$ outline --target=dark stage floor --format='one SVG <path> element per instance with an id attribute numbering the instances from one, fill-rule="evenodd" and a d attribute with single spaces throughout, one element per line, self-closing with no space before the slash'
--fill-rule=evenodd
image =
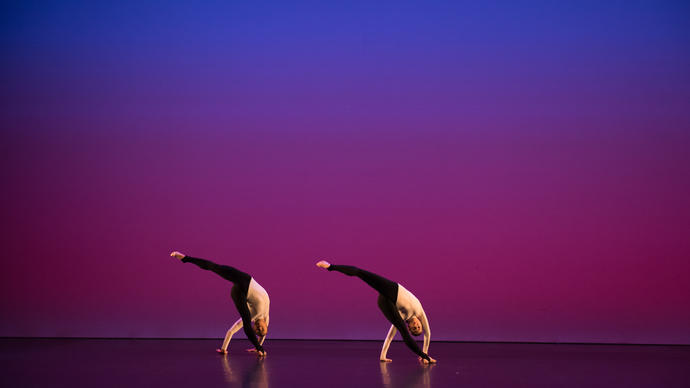
<path id="1" fill-rule="evenodd" d="M 220 340 L 96 340 L 74 339 L 0 339 L 0 387 L 137 387 L 172 386 L 216 387 L 229 386 L 286 387 L 605 387 L 690 387 L 690 346 L 549 345 L 541 344 L 457 343 L 432 343 L 430 354 L 438 360 L 438 365 L 422 366 L 401 342 L 392 343 L 388 356 L 394 360 L 391 364 L 379 364 L 380 342 L 266 340 L 268 355 L 263 362 L 243 350 L 249 347 L 246 340 L 232 340 L 230 355 L 222 356 L 215 353 Z"/>

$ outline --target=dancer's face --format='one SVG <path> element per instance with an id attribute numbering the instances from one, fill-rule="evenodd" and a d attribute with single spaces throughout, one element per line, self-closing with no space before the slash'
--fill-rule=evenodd
<path id="1" fill-rule="evenodd" d="M 265 320 L 263 319 L 257 319 L 254 323 L 254 327 L 255 331 L 258 336 L 265 336 L 267 332 L 267 325 Z"/>
<path id="2" fill-rule="evenodd" d="M 408 321 L 408 328 L 413 335 L 417 336 L 422 334 L 422 326 L 418 318 L 414 317 Z"/>

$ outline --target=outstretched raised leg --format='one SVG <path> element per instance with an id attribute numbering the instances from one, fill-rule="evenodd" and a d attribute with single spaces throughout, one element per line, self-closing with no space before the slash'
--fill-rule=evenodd
<path id="1" fill-rule="evenodd" d="M 185 263 L 192 263 L 205 270 L 211 271 L 217 274 L 223 278 L 229 281 L 239 285 L 248 291 L 249 284 L 251 280 L 251 276 L 233 267 L 225 265 L 220 265 L 208 260 L 204 259 L 187 256 L 179 252 L 175 251 L 170 254 Z"/>
<path id="2" fill-rule="evenodd" d="M 322 260 L 315 265 L 330 271 L 337 271 L 345 274 L 349 276 L 354 276 L 358 277 L 379 292 L 378 304 L 380 309 L 384 315 L 394 326 L 400 333 L 406 345 L 417 355 L 428 362 L 430 362 L 429 356 L 422 351 L 411 337 L 407 328 L 397 309 L 396 305 L 398 289 L 398 284 L 371 272 L 353 266 L 341 265 L 334 265 Z"/>
<path id="3" fill-rule="evenodd" d="M 317 265 L 330 271 L 335 271 L 340 272 L 349 276 L 356 276 L 373 288 L 382 295 L 391 300 L 394 305 L 397 299 L 398 284 L 381 276 L 354 266 L 344 265 L 337 265 L 331 264 L 325 261 L 320 261 Z M 318 265 L 322 263 L 326 265 Z"/>
<path id="4" fill-rule="evenodd" d="M 205 270 L 212 271 L 227 280 L 233 282 L 231 294 L 232 299 L 241 317 L 244 331 L 251 343 L 253 344 L 260 356 L 264 356 L 265 352 L 258 340 L 251 323 L 251 315 L 247 303 L 247 295 L 251 279 L 250 275 L 230 266 L 224 265 L 220 265 L 208 260 L 187 256 L 177 251 L 173 251 L 170 256 L 176 257 L 185 263 L 192 263 Z"/>

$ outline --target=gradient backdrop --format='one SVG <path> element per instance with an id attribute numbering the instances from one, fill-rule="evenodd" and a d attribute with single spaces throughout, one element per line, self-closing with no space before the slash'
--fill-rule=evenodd
<path id="1" fill-rule="evenodd" d="M 690 336 L 690 5 L 677 1 L 439 3 L 435 2 L 167 2 L 2 2 L 0 57 L 2 221 L 0 287 L 0 336 L 220 337 L 238 316 L 229 298 L 229 282 L 167 256 L 172 249 L 236 266 L 252 274 L 272 295 L 271 338 L 383 339 L 389 326 L 376 307 L 376 294 L 361 281 L 313 267 L 318 258 L 361 266 L 402 283 L 420 298 L 428 314 L 435 340 L 620 342 L 689 344 Z"/>

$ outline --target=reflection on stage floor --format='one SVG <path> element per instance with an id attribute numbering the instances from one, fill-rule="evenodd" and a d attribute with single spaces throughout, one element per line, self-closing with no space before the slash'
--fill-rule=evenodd
<path id="1" fill-rule="evenodd" d="M 566 387 L 690 387 L 690 346 L 576 345 L 485 343 L 431 343 L 430 354 L 439 361 L 436 365 L 424 365 L 399 342 L 394 342 L 389 352 L 392 363 L 379 363 L 378 358 L 381 343 L 373 341 L 334 341 L 266 340 L 267 357 L 262 360 L 244 350 L 250 346 L 246 340 L 232 340 L 229 355 L 219 355 L 214 352 L 220 340 L 0 339 L 0 385 L 4 387 L 34 386 L 51 387 L 95 386 L 100 387 L 202 386 L 207 387 L 358 387 Z"/>

